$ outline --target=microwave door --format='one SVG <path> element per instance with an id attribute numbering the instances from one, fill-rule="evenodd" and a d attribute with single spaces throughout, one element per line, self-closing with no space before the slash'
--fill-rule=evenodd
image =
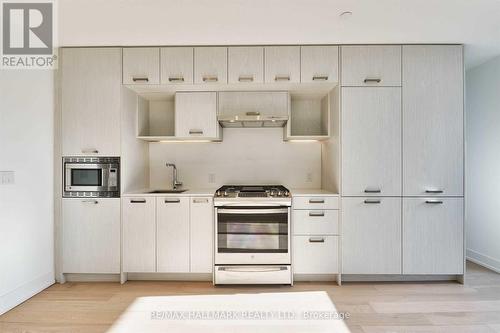
<path id="1" fill-rule="evenodd" d="M 66 191 L 102 191 L 105 187 L 108 176 L 107 170 L 100 165 L 96 164 L 85 164 L 66 164 L 66 180 L 65 187 Z"/>

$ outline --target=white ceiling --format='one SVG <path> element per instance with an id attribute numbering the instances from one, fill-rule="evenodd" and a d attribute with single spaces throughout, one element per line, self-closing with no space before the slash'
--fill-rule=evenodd
<path id="1" fill-rule="evenodd" d="M 136 45 L 198 45 L 221 44 L 298 44 L 331 43 L 355 44 L 364 43 L 465 43 L 466 65 L 469 69 L 500 54 L 500 0 L 200 0 L 60 0 L 59 4 L 59 40 L 61 46 Z M 339 14 L 346 10 L 354 12 L 350 19 L 340 19 Z"/>

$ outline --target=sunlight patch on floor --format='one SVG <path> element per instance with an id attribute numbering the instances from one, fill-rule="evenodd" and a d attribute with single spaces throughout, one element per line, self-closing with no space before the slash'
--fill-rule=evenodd
<path id="1" fill-rule="evenodd" d="M 342 317 L 348 314 L 338 312 L 326 292 L 318 292 L 265 293 L 224 295 L 153 296 L 149 297 L 139 297 L 131 304 L 108 331 L 108 333 L 169 332 L 195 332 L 214 333 L 237 332 L 283 333 L 306 332 L 310 333 L 323 332 L 350 333 Z"/>

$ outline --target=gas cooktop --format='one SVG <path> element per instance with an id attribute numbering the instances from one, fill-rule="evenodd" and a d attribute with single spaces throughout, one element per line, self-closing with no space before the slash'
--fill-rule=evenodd
<path id="1" fill-rule="evenodd" d="M 285 187 L 281 185 L 224 185 L 216 191 L 215 197 L 238 198 L 285 198 L 290 196 L 289 190 Z"/>

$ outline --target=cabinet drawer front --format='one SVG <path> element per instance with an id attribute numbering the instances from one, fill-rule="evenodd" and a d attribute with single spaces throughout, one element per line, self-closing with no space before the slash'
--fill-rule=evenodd
<path id="1" fill-rule="evenodd" d="M 160 57 L 161 61 L 161 84 L 193 84 L 193 56 L 194 49 L 190 47 L 169 47 L 167 48 L 161 48 L 161 53 Z"/>
<path id="2" fill-rule="evenodd" d="M 401 46 L 378 46 L 373 45 L 369 46 L 344 46 L 341 48 L 342 70 L 342 86 L 401 86 Z"/>
<path id="3" fill-rule="evenodd" d="M 338 257 L 339 253 L 338 248 L 338 236 L 293 236 L 293 252 L 294 274 L 334 274 L 339 272 L 338 261 Z"/>
<path id="4" fill-rule="evenodd" d="M 223 47 L 200 47 L 194 49 L 194 70 L 195 72 L 194 76 L 195 84 L 215 84 L 220 83 L 224 84 L 227 83 L 227 48 Z"/>
<path id="5" fill-rule="evenodd" d="M 338 56 L 339 50 L 338 46 L 301 46 L 301 82 L 305 83 L 316 82 L 320 83 L 323 82 L 338 82 L 338 76 L 339 58 Z"/>
<path id="6" fill-rule="evenodd" d="M 261 47 L 230 47 L 228 50 L 228 83 L 263 83 L 264 79 L 264 49 Z"/>
<path id="7" fill-rule="evenodd" d="M 339 205 L 339 198 L 336 196 L 310 196 L 306 197 L 293 197 L 292 203 L 293 209 L 300 209 L 313 210 L 320 209 L 318 210 L 338 209 Z"/>
<path id="8" fill-rule="evenodd" d="M 292 216 L 293 232 L 296 235 L 338 235 L 338 220 L 339 210 L 293 210 Z"/>
<path id="9" fill-rule="evenodd" d="M 160 52 L 159 48 L 123 48 L 123 84 L 159 84 L 160 70 Z"/>
<path id="10" fill-rule="evenodd" d="M 463 240 L 463 198 L 404 198 L 403 203 L 403 274 L 462 274 L 464 265 Z"/>
<path id="11" fill-rule="evenodd" d="M 371 88 L 348 87 L 342 89 L 342 167 L 343 173 L 342 192 L 343 196 L 401 196 L 401 87 Z"/>
<path id="12" fill-rule="evenodd" d="M 366 198 L 342 198 L 342 243 L 343 269 L 342 273 L 347 274 L 401 274 L 401 198 L 380 198 L 368 197 Z"/>
<path id="13" fill-rule="evenodd" d="M 300 46 L 277 46 L 275 47 L 265 47 L 265 83 L 277 83 L 300 82 Z"/>
<path id="14" fill-rule="evenodd" d="M 215 268 L 214 279 L 214 284 L 292 284 L 291 266 L 272 266 L 268 265 L 264 266 L 259 266 L 255 265 L 251 266 L 237 266 L 234 265 L 230 266 L 218 266 Z"/>

